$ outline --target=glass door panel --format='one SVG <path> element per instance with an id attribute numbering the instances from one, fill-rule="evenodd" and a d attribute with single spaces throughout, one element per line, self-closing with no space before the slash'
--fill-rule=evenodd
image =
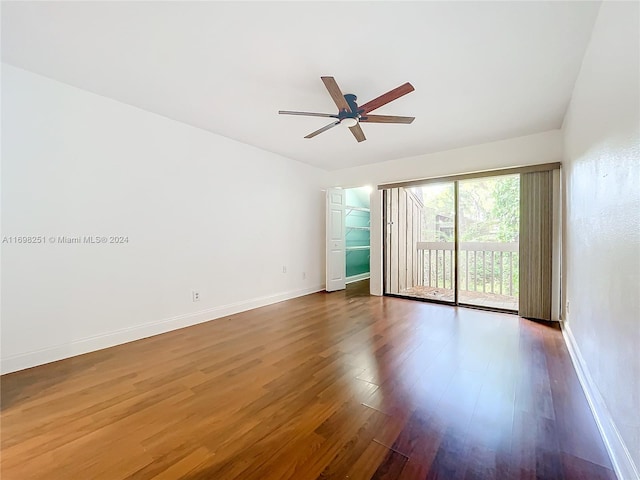
<path id="1" fill-rule="evenodd" d="M 498 176 L 459 181 L 459 261 L 458 302 L 462 304 L 512 310 L 518 310 L 519 220 L 519 175 Z"/>
<path id="2" fill-rule="evenodd" d="M 447 182 L 411 188 L 396 188 L 387 190 L 385 196 L 385 293 L 445 302 L 455 302 L 455 245 L 454 241 L 455 219 L 454 182 Z"/>
<path id="3" fill-rule="evenodd" d="M 429 184 L 410 188 L 393 188 L 385 191 L 385 293 L 448 303 L 517 311 L 519 299 L 519 240 L 520 178 L 517 174 Z"/>

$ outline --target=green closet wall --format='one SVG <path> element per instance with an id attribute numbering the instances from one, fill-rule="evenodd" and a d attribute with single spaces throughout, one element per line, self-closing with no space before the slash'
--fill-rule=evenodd
<path id="1" fill-rule="evenodd" d="M 370 196 L 369 189 L 365 188 L 346 189 L 345 227 L 346 263 L 346 274 L 347 280 L 352 276 L 368 274 L 370 271 Z"/>

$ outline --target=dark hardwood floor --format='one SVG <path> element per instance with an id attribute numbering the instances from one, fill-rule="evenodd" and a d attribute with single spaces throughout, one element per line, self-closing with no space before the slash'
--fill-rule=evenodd
<path id="1" fill-rule="evenodd" d="M 4 376 L 1 380 L 1 480 L 44 479 L 216 479 L 501 479 L 616 479 L 558 329 L 514 316 L 392 298 L 369 297 L 366 281 L 343 292 L 315 294 L 124 345 Z"/>

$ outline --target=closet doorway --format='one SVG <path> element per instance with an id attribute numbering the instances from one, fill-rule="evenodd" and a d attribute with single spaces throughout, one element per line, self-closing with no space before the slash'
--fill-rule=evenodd
<path id="1" fill-rule="evenodd" d="M 345 276 L 346 284 L 370 278 L 370 201 L 371 187 L 347 188 L 345 192 Z"/>
<path id="2" fill-rule="evenodd" d="M 346 284 L 369 279 L 370 275 L 370 205 L 371 187 L 347 188 L 331 188 L 327 190 L 326 231 L 327 236 L 326 243 L 326 291 L 344 290 Z"/>
<path id="3" fill-rule="evenodd" d="M 505 311 L 519 311 L 519 250 L 520 174 L 513 174 L 440 182 L 414 186 L 384 189 L 384 284 L 385 294 L 456 305 L 463 305 Z"/>

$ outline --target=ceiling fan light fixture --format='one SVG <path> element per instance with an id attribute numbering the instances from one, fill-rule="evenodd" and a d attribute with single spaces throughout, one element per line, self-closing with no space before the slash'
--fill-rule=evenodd
<path id="1" fill-rule="evenodd" d="M 347 118 L 343 118 L 345 119 L 341 120 L 341 124 L 345 126 L 350 128 L 355 126 L 358 124 L 358 120 L 356 118 L 352 118 L 351 117 Z"/>

